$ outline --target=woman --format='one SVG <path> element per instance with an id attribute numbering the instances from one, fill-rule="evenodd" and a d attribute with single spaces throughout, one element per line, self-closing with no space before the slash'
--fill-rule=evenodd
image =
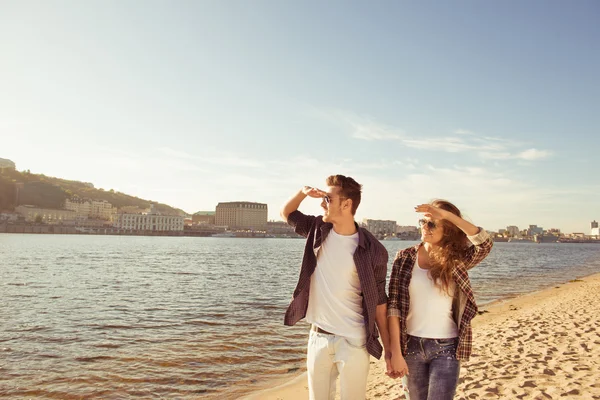
<path id="1" fill-rule="evenodd" d="M 493 245 L 492 239 L 486 231 L 462 219 L 459 209 L 444 199 L 415 207 L 416 212 L 425 214 L 419 222 L 422 229 L 422 244 L 399 251 L 395 259 L 389 285 L 388 318 L 392 356 L 390 377 L 405 379 L 411 400 L 437 400 L 452 399 L 455 393 L 459 375 L 460 361 L 469 359 L 472 341 L 471 320 L 478 312 L 467 271 L 481 262 L 489 253 Z"/>

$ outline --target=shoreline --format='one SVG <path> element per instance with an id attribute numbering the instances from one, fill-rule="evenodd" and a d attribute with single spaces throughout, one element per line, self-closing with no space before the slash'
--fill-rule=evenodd
<path id="1" fill-rule="evenodd" d="M 580 321 L 565 318 L 558 313 L 558 319 L 580 328 L 583 322 L 594 325 L 585 332 L 575 332 L 570 329 L 560 330 L 542 321 L 551 318 L 543 312 L 556 316 L 556 311 L 580 310 L 575 303 L 589 304 L 585 296 L 600 291 L 600 272 L 581 277 L 573 277 L 569 280 L 530 292 L 494 300 L 479 307 L 479 314 L 472 320 L 474 342 L 471 360 L 462 364 L 456 399 L 485 397 L 506 398 L 552 398 L 568 396 L 572 398 L 590 398 L 584 388 L 588 388 L 600 397 L 600 373 L 592 374 L 589 384 L 576 382 L 582 378 L 572 372 L 599 370 L 597 362 L 590 370 L 581 360 L 572 344 L 585 334 L 591 334 L 598 328 L 588 316 L 596 313 L 592 310 L 579 315 Z M 548 366 L 538 373 L 508 376 L 504 362 L 509 360 L 502 348 L 507 347 L 506 339 L 518 337 L 519 329 L 523 330 L 523 336 L 533 341 L 521 340 L 513 356 L 521 360 L 526 346 L 532 347 L 526 357 L 541 354 L 545 348 L 554 349 L 560 348 L 554 342 L 555 337 L 563 338 L 568 351 L 562 351 L 567 363 L 577 363 L 565 378 Z M 267 382 L 240 399 L 244 400 L 299 400 L 309 398 L 305 371 L 295 377 Z M 371 358 L 371 366 L 368 383 L 367 398 L 376 397 L 384 400 L 401 399 L 400 384 L 384 375 L 384 361 Z M 594 338 L 582 342 L 580 348 L 600 356 L 600 334 L 596 333 Z M 503 339 L 496 326 L 505 328 L 516 320 L 524 322 L 513 328 L 512 335 Z M 491 368 L 500 370 L 497 379 L 487 378 Z M 551 364 L 552 356 L 547 356 L 533 362 Z M 600 298 L 595 297 L 591 308 L 600 310 Z M 488 388 L 480 382 L 471 383 L 478 378 L 489 379 Z M 548 347 L 543 346 L 540 336 L 545 336 L 549 343 Z M 547 383 L 545 387 L 536 384 L 536 378 Z M 566 363 L 558 362 L 558 370 Z M 474 378 L 476 370 L 480 376 Z M 487 344 L 495 341 L 494 346 Z M 569 378 L 575 382 L 566 382 Z"/>

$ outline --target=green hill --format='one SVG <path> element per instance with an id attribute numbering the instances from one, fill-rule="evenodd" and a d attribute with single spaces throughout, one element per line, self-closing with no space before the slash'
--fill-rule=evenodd
<path id="1" fill-rule="evenodd" d="M 111 190 L 96 189 L 91 183 L 67 180 L 53 177 L 49 177 L 42 174 L 32 174 L 27 171 L 21 172 L 7 168 L 0 168 L 0 210 L 12 210 L 17 206 L 15 202 L 16 186 L 19 182 L 23 185 L 19 192 L 19 204 L 27 204 L 45 208 L 62 209 L 66 199 L 75 196 L 97 200 L 104 200 L 109 202 L 115 207 L 119 208 L 129 206 L 148 208 L 152 202 L 160 213 L 168 215 L 186 215 L 184 211 L 167 205 L 154 202 Z"/>

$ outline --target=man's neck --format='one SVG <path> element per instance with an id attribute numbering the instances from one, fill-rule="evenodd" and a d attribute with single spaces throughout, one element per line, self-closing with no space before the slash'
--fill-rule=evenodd
<path id="1" fill-rule="evenodd" d="M 337 234 L 347 236 L 355 234 L 357 230 L 355 223 L 353 219 L 350 219 L 338 222 L 333 222 L 333 229 Z"/>

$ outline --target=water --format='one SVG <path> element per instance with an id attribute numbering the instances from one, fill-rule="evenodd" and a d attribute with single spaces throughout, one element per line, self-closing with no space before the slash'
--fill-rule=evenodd
<path id="1" fill-rule="evenodd" d="M 308 325 L 302 323 L 292 328 L 283 326 L 283 315 L 296 283 L 304 242 L 298 239 L 258 239 L 32 235 L 0 234 L 0 396 L 16 398 L 55 398 L 59 399 L 104 398 L 118 399 L 132 397 L 198 399 L 235 398 L 274 376 L 286 377 L 303 368 Z M 491 255 L 470 274 L 480 304 L 505 296 L 528 292 L 600 271 L 600 246 L 592 244 L 528 244 L 496 243 Z M 392 259 L 398 249 L 410 246 L 415 242 L 384 241 Z"/>

